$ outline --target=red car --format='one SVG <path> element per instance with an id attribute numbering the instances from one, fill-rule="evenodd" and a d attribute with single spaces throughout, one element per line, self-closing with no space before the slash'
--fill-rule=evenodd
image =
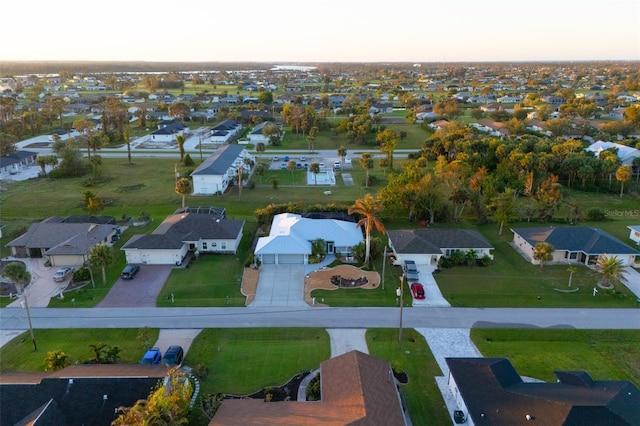
<path id="1" fill-rule="evenodd" d="M 415 299 L 425 299 L 425 294 L 424 289 L 422 284 L 415 282 L 410 285 L 410 288 Z"/>

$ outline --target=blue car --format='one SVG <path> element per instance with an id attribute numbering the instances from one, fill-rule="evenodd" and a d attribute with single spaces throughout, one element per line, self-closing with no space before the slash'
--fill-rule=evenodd
<path id="1" fill-rule="evenodd" d="M 153 365 L 160 364 L 160 363 L 162 359 L 162 355 L 160 349 L 156 347 L 153 347 L 147 351 L 143 357 L 140 361 L 140 364 Z"/>

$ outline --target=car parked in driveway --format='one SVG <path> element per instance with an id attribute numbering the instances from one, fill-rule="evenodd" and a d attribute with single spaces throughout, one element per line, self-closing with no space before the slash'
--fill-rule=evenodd
<path id="1" fill-rule="evenodd" d="M 128 264 L 123 270 L 121 274 L 121 278 L 127 280 L 129 280 L 133 279 L 138 272 L 141 266 L 132 264 Z"/>
<path id="2" fill-rule="evenodd" d="M 140 364 L 153 365 L 160 364 L 160 363 L 162 359 L 162 355 L 160 349 L 156 347 L 153 347 L 146 352 L 141 360 L 140 359 Z"/>
<path id="3" fill-rule="evenodd" d="M 171 345 L 165 352 L 164 356 L 162 360 L 162 364 L 177 365 L 181 364 L 184 356 L 184 352 L 182 347 L 178 345 Z"/>
<path id="4" fill-rule="evenodd" d="M 412 284 L 411 282 L 410 288 L 414 298 L 417 299 L 425 299 L 425 294 L 423 285 L 417 282 L 413 282 Z"/>
<path id="5" fill-rule="evenodd" d="M 66 280 L 71 277 L 72 273 L 73 273 L 74 269 L 73 267 L 64 267 L 59 269 L 55 272 L 53 276 L 53 280 L 57 282 L 61 282 Z"/>

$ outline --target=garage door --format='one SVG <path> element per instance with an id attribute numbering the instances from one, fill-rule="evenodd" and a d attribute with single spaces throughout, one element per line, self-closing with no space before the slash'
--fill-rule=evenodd
<path id="1" fill-rule="evenodd" d="M 275 254 L 263 254 L 262 257 L 262 263 L 265 264 L 275 264 Z"/>
<path id="2" fill-rule="evenodd" d="M 303 264 L 304 262 L 304 255 L 302 254 L 280 254 L 278 257 L 278 263 L 281 264 Z"/>

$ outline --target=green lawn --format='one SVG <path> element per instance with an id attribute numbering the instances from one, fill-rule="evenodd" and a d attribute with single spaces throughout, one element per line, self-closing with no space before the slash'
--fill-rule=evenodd
<path id="1" fill-rule="evenodd" d="M 48 329 L 46 330 L 34 330 L 38 350 L 34 351 L 33 346 L 29 332 L 23 333 L 0 348 L 0 373 L 12 371 L 45 371 L 43 362 L 48 351 L 63 351 L 69 356 L 72 363 L 79 362 L 81 363 L 93 358 L 93 353 L 89 348 L 90 344 L 104 343 L 112 347 L 117 346 L 121 349 L 120 358 L 120 363 L 137 363 L 144 354 L 145 348 L 137 342 L 138 329 Z M 152 344 L 157 340 L 158 329 L 149 329 L 149 338 Z"/>
<path id="2" fill-rule="evenodd" d="M 472 329 L 471 338 L 485 357 L 505 357 L 510 360 L 520 375 L 528 376 L 551 382 L 556 381 L 553 370 L 585 370 L 596 380 L 630 380 L 640 387 L 640 330 L 551 330 L 529 329 Z"/>
<path id="3" fill-rule="evenodd" d="M 450 418 L 434 377 L 443 375 L 434 358 L 423 336 L 412 329 L 403 329 L 403 340 L 401 350 L 398 345 L 398 330 L 392 329 L 369 329 L 366 334 L 367 344 L 371 355 L 389 361 L 396 370 L 407 372 L 409 380 L 408 384 L 400 386 L 405 399 L 411 420 L 414 425 L 432 426 L 441 425 L 450 425 Z"/>
<path id="4" fill-rule="evenodd" d="M 222 393 L 239 394 L 247 394 L 255 392 L 266 387 L 282 385 L 299 372 L 318 368 L 321 361 L 330 358 L 329 336 L 324 329 L 312 328 L 260 328 L 256 329 L 207 329 L 202 331 L 194 341 L 185 359 L 185 364 L 191 366 L 202 364 L 210 370 L 208 376 L 201 381 L 201 393 L 206 394 Z"/>

